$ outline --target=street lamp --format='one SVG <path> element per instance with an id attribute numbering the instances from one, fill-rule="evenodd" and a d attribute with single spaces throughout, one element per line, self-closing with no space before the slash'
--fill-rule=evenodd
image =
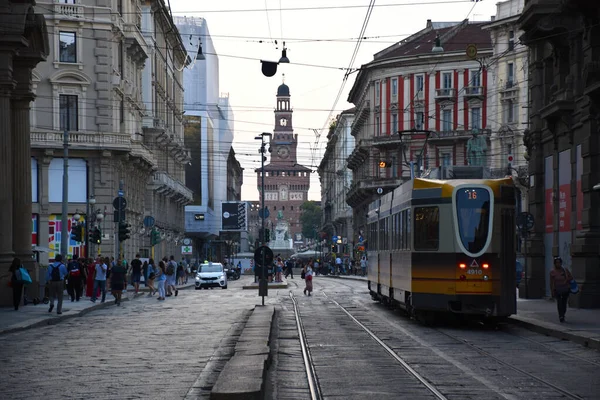
<path id="1" fill-rule="evenodd" d="M 264 180 L 265 174 L 264 167 L 264 163 L 266 159 L 266 148 L 265 137 L 272 137 L 271 133 L 263 132 L 258 136 L 254 138 L 261 141 L 261 146 L 259 152 L 261 155 L 261 214 L 260 212 L 262 228 L 261 242 L 264 247 L 265 244 L 265 220 L 266 216 L 265 203 L 265 185 Z M 259 285 L 259 289 L 266 285 L 265 268 L 266 270 L 265 261 L 265 252 L 263 249 L 262 253 L 261 274 Z M 262 304 L 264 307 L 264 291 L 262 291 Z"/>

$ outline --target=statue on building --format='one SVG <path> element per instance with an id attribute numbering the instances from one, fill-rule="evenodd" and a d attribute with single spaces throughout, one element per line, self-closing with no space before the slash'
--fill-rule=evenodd
<path id="1" fill-rule="evenodd" d="M 467 145 L 467 155 L 468 165 L 473 166 L 487 166 L 487 142 L 485 136 L 480 136 L 478 130 L 473 130 L 473 137 L 468 140 Z"/>
<path id="2" fill-rule="evenodd" d="M 284 218 L 282 210 L 279 210 L 278 213 L 277 218 L 278 220 L 282 220 Z"/>

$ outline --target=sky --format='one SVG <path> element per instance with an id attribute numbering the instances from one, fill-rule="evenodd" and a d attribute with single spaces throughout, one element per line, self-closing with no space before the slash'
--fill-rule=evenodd
<path id="1" fill-rule="evenodd" d="M 435 22 L 461 21 L 468 16 L 471 21 L 489 21 L 496 11 L 496 1 L 482 0 L 476 3 L 466 0 L 376 0 L 354 62 L 350 64 L 368 9 L 369 0 L 222 0 L 218 2 L 191 0 L 170 0 L 173 16 L 193 16 L 205 18 L 219 59 L 220 76 L 219 83 L 221 93 L 228 93 L 233 108 L 235 129 L 233 146 L 238 160 L 244 169 L 243 200 L 258 200 L 255 169 L 260 167 L 259 141 L 254 139 L 260 132 L 272 132 L 274 124 L 275 95 L 285 73 L 285 84 L 290 87 L 294 129 L 299 139 L 297 161 L 313 170 L 308 200 L 321 200 L 320 187 L 317 169 L 325 149 L 328 124 L 342 111 L 354 106 L 346 101 L 357 74 L 350 74 L 336 105 L 335 100 L 342 87 L 346 68 L 357 68 L 373 60 L 373 55 L 425 27 L 428 18 Z M 280 57 L 284 40 L 290 64 L 280 64 L 276 76 L 268 78 L 262 75 L 260 60 L 278 61 Z"/>

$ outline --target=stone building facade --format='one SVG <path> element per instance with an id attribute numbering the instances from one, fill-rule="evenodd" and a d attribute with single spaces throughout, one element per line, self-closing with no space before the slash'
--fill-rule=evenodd
<path id="1" fill-rule="evenodd" d="M 192 200 L 192 192 L 183 184 L 189 155 L 183 144 L 183 90 L 182 71 L 189 59 L 165 2 L 161 0 L 114 2 L 107 0 L 82 0 L 74 4 L 39 1 L 40 12 L 47 13 L 51 47 L 49 61 L 35 69 L 33 90 L 37 97 L 32 107 L 31 128 L 32 165 L 34 180 L 33 197 L 34 244 L 49 248 L 49 253 L 42 255 L 41 263 L 53 260 L 60 246 L 63 156 L 63 131 L 68 130 L 69 152 L 69 172 L 68 231 L 77 223 L 87 223 L 88 230 L 97 225 L 102 233 L 102 244 L 92 246 L 69 239 L 69 255 L 115 255 L 115 236 L 117 231 L 112 204 L 120 189 L 128 202 L 124 220 L 131 225 L 131 238 L 122 243 L 122 255 L 131 260 L 138 252 L 144 257 L 159 257 L 181 254 L 178 242 L 184 235 L 184 206 Z M 157 246 L 151 247 L 150 226 L 144 226 L 144 217 L 152 217 L 163 240 Z M 78 222 L 72 217 L 77 214 L 81 216 Z"/>
<path id="2" fill-rule="evenodd" d="M 260 168 L 256 169 L 257 177 L 257 187 L 260 195 L 258 200 L 262 199 L 262 174 L 264 173 L 265 189 L 264 187 L 265 205 L 271 215 L 266 220 L 266 227 L 273 232 L 279 216 L 288 223 L 290 238 L 297 242 L 303 240 L 302 233 L 302 227 L 300 223 L 301 207 L 304 202 L 308 200 L 308 191 L 310 187 L 310 169 L 297 163 L 297 157 L 298 135 L 293 133 L 292 117 L 293 113 L 290 101 L 290 91 L 288 86 L 284 83 L 278 87 L 274 115 L 275 125 L 270 144 L 271 158 L 269 163 L 264 166 L 264 170 Z"/>
<path id="3" fill-rule="evenodd" d="M 548 277 L 555 256 L 560 256 L 579 284 L 580 293 L 570 297 L 571 305 L 584 308 L 600 308 L 600 206 L 600 192 L 592 190 L 600 181 L 600 10 L 595 2 L 572 0 L 526 0 L 524 9 L 518 22 L 524 33 L 521 40 L 529 49 L 530 130 L 524 135 L 530 156 L 529 167 L 531 187 L 529 193 L 529 211 L 535 216 L 535 225 L 528 247 L 528 266 L 525 279 L 521 283 L 520 295 L 537 298 L 550 295 Z"/>
<path id="4" fill-rule="evenodd" d="M 49 42 L 45 19 L 41 13 L 36 13 L 33 1 L 18 1 L 0 0 L 0 7 L 0 184 L 2 188 L 0 192 L 0 202 L 2 209 L 0 216 L 0 306 L 12 305 L 12 290 L 7 286 L 11 276 L 9 269 L 14 257 L 18 257 L 30 272 L 35 285 L 29 285 L 34 289 L 38 279 L 38 265 L 32 261 L 31 232 L 30 227 L 32 210 L 31 203 L 32 189 L 30 155 L 30 105 L 35 97 L 32 87 L 32 70 L 41 62 L 45 61 L 49 53 Z"/>

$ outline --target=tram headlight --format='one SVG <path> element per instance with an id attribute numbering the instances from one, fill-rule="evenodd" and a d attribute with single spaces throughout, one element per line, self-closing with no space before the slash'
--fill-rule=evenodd
<path id="1" fill-rule="evenodd" d="M 484 275 L 483 278 L 484 281 L 488 281 L 489 277 L 486 275 Z"/>

